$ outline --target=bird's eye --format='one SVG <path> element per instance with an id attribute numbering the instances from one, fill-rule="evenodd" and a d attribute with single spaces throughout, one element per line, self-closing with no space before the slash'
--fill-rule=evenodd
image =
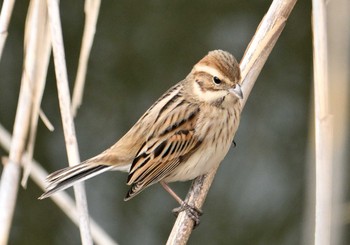
<path id="1" fill-rule="evenodd" d="M 215 75 L 213 78 L 213 82 L 217 85 L 221 84 L 222 81 L 217 77 Z"/>

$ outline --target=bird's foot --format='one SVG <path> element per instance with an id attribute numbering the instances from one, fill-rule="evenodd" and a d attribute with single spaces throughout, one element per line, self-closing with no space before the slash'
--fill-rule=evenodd
<path id="1" fill-rule="evenodd" d="M 193 229 L 195 229 L 200 223 L 200 216 L 203 215 L 203 212 L 199 209 L 193 206 L 192 206 L 185 202 L 182 202 L 181 206 L 177 208 L 174 208 L 172 211 L 176 217 L 177 217 L 180 212 L 185 211 L 186 211 L 187 215 L 194 221 L 194 225 Z"/>

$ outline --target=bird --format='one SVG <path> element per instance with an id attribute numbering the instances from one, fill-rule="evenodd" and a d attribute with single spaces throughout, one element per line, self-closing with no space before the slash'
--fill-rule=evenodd
<path id="1" fill-rule="evenodd" d="M 197 63 L 193 67 L 189 74 L 181 81 L 170 88 L 147 110 L 127 133 L 108 149 L 97 155 L 77 165 L 57 170 L 46 177 L 47 185 L 46 190 L 38 199 L 44 199 L 56 192 L 66 189 L 78 182 L 83 181 L 107 171 L 114 170 L 124 171 L 128 173 L 127 184 L 130 188 L 125 197 L 125 201 L 129 200 L 153 184 L 160 183 L 175 199 L 181 206 L 179 211 L 188 210 L 195 223 L 199 223 L 200 209 L 187 205 L 167 184 L 171 182 L 191 180 L 208 172 L 219 165 L 228 152 L 238 128 L 242 106 L 243 93 L 240 85 L 241 79 L 239 64 L 231 53 L 221 50 L 212 50 Z"/>

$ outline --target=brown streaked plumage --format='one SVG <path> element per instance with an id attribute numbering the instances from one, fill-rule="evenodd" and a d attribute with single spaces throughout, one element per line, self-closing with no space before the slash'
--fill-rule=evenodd
<path id="1" fill-rule="evenodd" d="M 239 123 L 241 107 L 242 92 L 239 85 L 240 79 L 240 71 L 238 63 L 230 53 L 220 50 L 210 52 L 196 64 L 186 78 L 171 88 L 154 103 L 125 135 L 111 147 L 102 153 L 75 166 L 62 169 L 51 174 L 47 177 L 48 185 L 47 190 L 39 199 L 45 198 L 57 191 L 68 188 L 78 181 L 82 181 L 109 170 L 129 171 L 127 183 L 131 187 L 124 200 L 129 200 L 146 188 L 160 181 L 163 186 L 170 182 L 189 180 L 206 173 L 222 161 L 227 153 L 232 142 Z"/>

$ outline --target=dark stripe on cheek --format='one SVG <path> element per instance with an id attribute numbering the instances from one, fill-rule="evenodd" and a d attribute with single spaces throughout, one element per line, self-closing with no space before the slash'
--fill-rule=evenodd
<path id="1" fill-rule="evenodd" d="M 196 82 L 198 84 L 200 91 L 204 93 L 205 91 L 204 86 L 204 82 L 200 80 L 197 79 Z"/>

